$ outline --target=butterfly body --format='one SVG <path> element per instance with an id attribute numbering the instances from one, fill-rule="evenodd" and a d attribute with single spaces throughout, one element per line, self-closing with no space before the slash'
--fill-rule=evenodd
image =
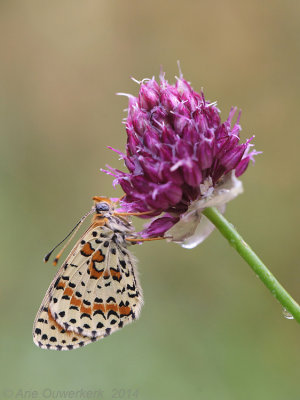
<path id="1" fill-rule="evenodd" d="M 77 348 L 102 338 L 121 328 L 138 317 L 143 303 L 142 292 L 137 276 L 136 267 L 136 261 L 126 246 L 131 243 L 126 238 L 134 236 L 134 230 L 129 221 L 125 218 L 114 213 L 114 204 L 108 199 L 100 197 L 95 197 L 95 212 L 91 225 L 74 247 L 54 278 L 45 296 L 34 323 L 33 336 L 35 344 L 42 348 L 58 350 L 69 350 Z"/>

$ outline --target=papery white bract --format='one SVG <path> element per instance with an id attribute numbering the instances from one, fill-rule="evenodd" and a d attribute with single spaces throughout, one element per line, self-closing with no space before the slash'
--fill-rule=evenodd
<path id="1" fill-rule="evenodd" d="M 167 239 L 181 244 L 182 247 L 191 249 L 195 247 L 203 241 L 213 230 L 215 226 L 201 213 L 206 207 L 215 207 L 222 213 L 224 213 L 226 208 L 226 203 L 227 203 L 243 192 L 242 182 L 235 177 L 234 171 L 233 171 L 225 177 L 222 183 L 221 183 L 215 187 L 209 186 L 207 188 L 207 196 L 204 192 L 201 200 L 197 200 L 191 203 L 187 211 L 180 216 L 180 220 L 170 229 L 165 233 L 165 237 L 170 237 L 173 239 Z"/>

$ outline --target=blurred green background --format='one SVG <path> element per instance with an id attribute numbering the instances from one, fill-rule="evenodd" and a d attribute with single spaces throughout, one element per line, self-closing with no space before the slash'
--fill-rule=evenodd
<path id="1" fill-rule="evenodd" d="M 178 72 L 176 61 L 180 60 L 184 76 L 198 92 L 203 86 L 207 100 L 217 101 L 225 120 L 232 104 L 242 108 L 242 139 L 255 135 L 256 149 L 264 152 L 243 176 L 245 193 L 230 204 L 226 214 L 296 300 L 300 301 L 299 242 L 299 179 L 300 1 L 180 1 L 99 0 L 95 1 L 9 1 L 0 2 L 0 38 L 1 210 L 1 243 L 2 247 L 0 304 L 1 312 L 1 396 L 15 399 L 18 393 L 36 390 L 40 398 L 57 396 L 57 390 L 104 390 L 103 399 L 126 398 L 121 390 L 138 392 L 138 399 L 273 399 L 299 399 L 299 324 L 283 317 L 281 308 L 245 263 L 217 232 L 195 250 L 184 250 L 177 245 L 156 242 L 134 247 L 146 299 L 140 320 L 100 342 L 72 352 L 45 351 L 35 347 L 31 337 L 32 324 L 37 310 L 56 269 L 42 262 L 43 255 L 65 235 L 77 220 L 90 208 L 92 195 L 119 196 L 122 190 L 112 188 L 112 178 L 98 171 L 108 163 L 122 169 L 122 164 L 107 145 L 123 149 L 126 137 L 122 121 L 127 100 L 114 94 L 119 91 L 137 94 L 138 86 L 129 79 L 157 76 L 162 64 L 170 82 Z"/>

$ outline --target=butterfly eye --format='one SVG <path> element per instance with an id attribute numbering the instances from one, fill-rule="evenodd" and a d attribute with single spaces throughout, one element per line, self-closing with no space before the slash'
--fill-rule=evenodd
<path id="1" fill-rule="evenodd" d="M 99 213 L 100 213 L 104 211 L 109 211 L 109 205 L 107 203 L 103 202 L 98 202 L 95 207 L 96 207 L 96 212 Z"/>

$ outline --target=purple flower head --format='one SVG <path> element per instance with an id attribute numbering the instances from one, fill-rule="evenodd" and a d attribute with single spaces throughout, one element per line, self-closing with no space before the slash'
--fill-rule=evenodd
<path id="1" fill-rule="evenodd" d="M 170 85 L 162 73 L 159 84 L 154 78 L 140 82 L 140 89 L 137 97 L 129 95 L 128 114 L 126 121 L 127 142 L 125 154 L 118 152 L 124 160 L 128 173 L 110 167 L 108 172 L 115 177 L 115 183 L 120 184 L 125 193 L 121 206 L 123 211 L 132 212 L 150 212 L 142 217 L 151 219 L 150 223 L 146 225 L 141 233 L 143 237 L 167 236 L 187 247 L 193 247 L 202 241 L 212 230 L 205 217 L 200 214 L 204 207 L 217 206 L 224 211 L 224 204 L 242 191 L 241 182 L 235 178 L 245 172 L 256 151 L 250 151 L 252 138 L 240 144 L 240 112 L 234 125 L 233 120 L 237 108 L 232 108 L 226 121 L 221 122 L 220 111 L 215 104 L 206 100 L 203 93 L 196 93 L 181 74 L 174 85 Z"/>

